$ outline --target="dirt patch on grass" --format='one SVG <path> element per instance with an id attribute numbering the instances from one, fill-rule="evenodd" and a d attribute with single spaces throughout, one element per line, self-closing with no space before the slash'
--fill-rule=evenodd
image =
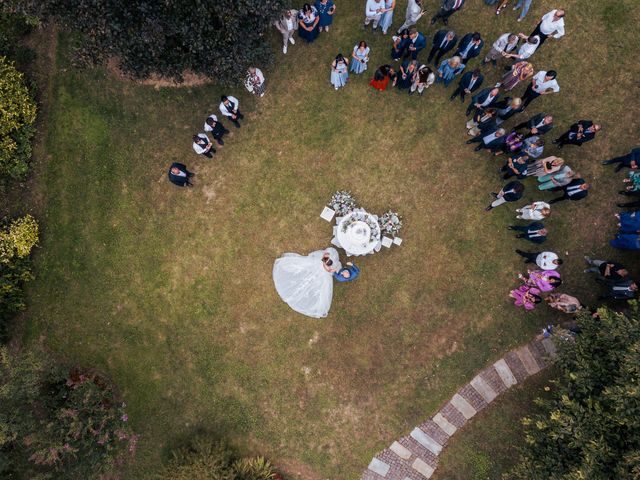
<path id="1" fill-rule="evenodd" d="M 157 89 L 164 88 L 184 88 L 195 87 L 209 84 L 214 81 L 209 77 L 189 71 L 183 72 L 181 83 L 174 79 L 163 77 L 156 75 L 151 75 L 148 79 L 140 80 L 134 79 L 122 71 L 119 67 L 116 59 L 110 59 L 107 63 L 106 67 L 108 72 L 120 81 L 132 83 L 145 86 L 151 86 Z"/>
<path id="2" fill-rule="evenodd" d="M 323 480 L 325 479 L 311 468 L 311 467 L 304 463 L 291 459 L 278 460 L 277 468 L 287 476 L 301 480 Z"/>

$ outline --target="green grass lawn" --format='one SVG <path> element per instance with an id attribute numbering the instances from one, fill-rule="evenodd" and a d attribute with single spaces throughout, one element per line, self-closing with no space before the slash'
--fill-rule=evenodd
<path id="1" fill-rule="evenodd" d="M 144 478 L 187 436 L 200 429 L 228 439 L 247 452 L 264 454 L 297 479 L 354 479 L 366 467 L 372 455 L 422 421 L 484 366 L 527 339 L 557 316 L 544 308 L 526 314 L 513 308 L 507 296 L 523 266 L 512 250 L 522 246 L 504 228 L 515 218 L 511 206 L 488 213 L 482 211 L 502 182 L 496 170 L 505 161 L 474 153 L 466 144 L 464 107 L 436 84 L 421 98 L 392 91 L 381 94 L 368 87 L 371 70 L 336 94 L 329 83 L 329 65 L 337 51 L 349 52 L 362 37 L 372 45 L 372 67 L 389 61 L 390 38 L 361 31 L 362 2 L 342 1 L 332 31 L 308 47 L 299 42 L 266 73 L 269 93 L 257 101 L 240 88 L 224 91 L 239 97 L 246 116 L 245 127 L 232 133 L 213 161 L 193 154 L 190 141 L 209 113 L 218 112 L 219 86 L 156 89 L 118 81 L 103 69 L 78 71 L 69 65 L 70 38 L 61 35 L 43 110 L 37 196 L 41 201 L 42 243 L 36 261 L 37 280 L 30 286 L 25 342 L 41 341 L 65 358 L 103 370 L 120 386 L 135 428 L 141 433 L 140 452 L 128 478 Z M 535 101 L 527 113 L 553 112 L 558 126 L 548 140 L 577 119 L 590 118 L 605 126 L 599 138 L 581 149 L 568 146 L 561 155 L 595 185 L 587 201 L 559 204 L 547 224 L 552 231 L 547 246 L 566 257 L 564 290 L 591 302 L 597 296 L 593 282 L 582 274 L 582 255 L 613 256 L 606 243 L 614 232 L 615 191 L 621 187 L 621 176 L 601 167 L 599 160 L 625 152 L 637 143 L 637 63 L 634 55 L 640 10 L 634 0 L 566 1 L 568 35 L 560 41 L 549 40 L 533 60 L 537 69 L 557 69 L 562 93 Z M 293 313 L 277 296 L 270 277 L 274 259 L 286 251 L 304 253 L 328 246 L 332 227 L 317 216 L 336 189 L 350 189 L 366 209 L 380 214 L 391 207 L 405 216 L 404 245 L 357 261 L 363 273 L 356 283 L 336 286 L 331 316 L 321 321 Z M 477 0 L 449 22 L 461 34 L 478 29 L 490 43 L 501 33 L 519 27 L 528 33 L 553 2 L 537 1 L 525 23 L 517 24 L 510 10 L 499 17 Z M 165 177 L 170 162 L 181 161 L 198 173 L 192 190 L 174 188 Z M 616 252 L 615 257 L 640 272 L 632 255 Z M 552 197 L 535 193 L 529 181 L 526 201 Z M 406 2 L 400 1 L 394 25 L 399 25 Z M 503 72 L 487 69 L 487 85 Z M 280 38 L 275 31 L 270 39 L 278 49 Z M 422 25 L 430 39 L 435 30 Z"/>

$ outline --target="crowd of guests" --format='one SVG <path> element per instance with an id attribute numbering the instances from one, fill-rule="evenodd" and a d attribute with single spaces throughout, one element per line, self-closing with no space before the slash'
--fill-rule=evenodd
<path id="1" fill-rule="evenodd" d="M 504 156 L 505 160 L 499 171 L 501 178 L 508 181 L 494 196 L 486 211 L 522 199 L 527 184 L 535 190 L 557 192 L 558 196 L 548 201 L 538 200 L 514 210 L 516 219 L 530 223 L 508 226 L 519 238 L 541 246 L 547 239 L 548 231 L 543 222 L 551 215 L 552 205 L 567 200 L 580 201 L 589 195 L 590 184 L 560 156 L 542 154 L 549 148 L 561 149 L 570 145 L 580 146 L 595 139 L 602 127 L 590 120 L 578 120 L 550 143 L 545 137 L 555 127 L 554 116 L 539 111 L 527 117 L 522 115 L 541 95 L 559 95 L 558 71 L 534 68 L 535 53 L 550 39 L 559 39 L 565 35 L 565 10 L 558 8 L 550 11 L 541 17 L 529 35 L 519 32 L 504 32 L 485 50 L 485 40 L 480 32 L 469 32 L 461 36 L 448 27 L 449 18 L 464 7 L 465 0 L 443 0 L 429 24 L 441 22 L 447 27 L 434 32 L 427 54 L 428 39 L 418 28 L 418 22 L 426 13 L 422 0 L 409 0 L 403 23 L 391 37 L 390 62 L 376 68 L 368 85 L 382 93 L 391 87 L 412 94 L 423 95 L 426 89 L 437 83 L 446 88 L 456 81 L 449 100 L 468 101 L 466 128 L 475 151 L 485 151 L 493 156 Z M 537 267 L 519 276 L 521 284 L 510 292 L 516 306 L 531 310 L 544 300 L 550 307 L 573 314 L 584 307 L 579 300 L 569 294 L 553 292 L 563 283 L 559 271 L 562 261 L 555 252 L 541 250 L 527 251 L 517 249 L 516 253 Z M 295 35 L 309 43 L 313 43 L 322 31 L 328 32 L 337 10 L 333 0 L 316 0 L 314 4 L 305 3 L 300 10 L 287 9 L 274 24 L 283 37 L 283 54 L 287 53 L 289 45 L 295 45 Z M 606 289 L 600 298 L 635 298 L 638 288 L 625 267 L 613 260 L 594 260 L 585 256 L 588 267 L 584 272 L 597 274 L 597 279 Z M 371 49 L 364 39 L 355 44 L 349 56 L 338 54 L 331 63 L 330 81 L 336 91 L 347 86 L 350 74 L 361 75 L 368 71 Z M 393 23 L 397 0 L 364 0 L 363 28 L 387 34 Z M 610 243 L 614 248 L 640 250 L 640 214 L 632 212 L 616 215 L 620 231 Z M 627 167 L 630 171 L 621 195 L 640 197 L 640 147 L 625 155 L 603 161 L 605 165 L 616 165 L 616 172 Z M 211 158 L 216 151 L 207 133 L 220 145 L 224 144 L 222 137 L 229 132 L 213 113 L 205 120 L 204 132 L 193 136 L 193 149 L 197 153 Z M 219 112 L 238 128 L 243 117 L 239 109 L 239 102 L 234 96 L 222 96 Z M 259 96 L 265 95 L 264 76 L 259 69 L 251 68 L 244 83 L 249 91 Z M 192 174 L 182 164 L 173 164 L 169 174 L 172 183 L 189 186 Z M 481 89 L 486 80 L 482 68 L 504 68 L 497 84 Z M 533 0 L 518 0 L 512 8 L 520 11 L 517 21 L 523 21 Z M 484 0 L 487 4 L 496 6 L 495 15 L 502 14 L 510 0 Z M 639 198 L 618 206 L 625 207 L 640 207 Z"/>

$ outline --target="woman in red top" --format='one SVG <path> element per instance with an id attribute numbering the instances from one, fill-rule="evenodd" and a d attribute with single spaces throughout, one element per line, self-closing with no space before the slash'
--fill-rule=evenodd
<path id="1" fill-rule="evenodd" d="M 369 84 L 374 88 L 379 91 L 385 91 L 389 83 L 392 82 L 392 86 L 395 86 L 396 80 L 397 75 L 393 69 L 390 65 L 383 65 L 378 68 L 374 74 L 373 78 Z"/>

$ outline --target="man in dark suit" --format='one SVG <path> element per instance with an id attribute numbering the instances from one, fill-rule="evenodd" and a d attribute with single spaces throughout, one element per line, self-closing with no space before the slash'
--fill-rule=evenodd
<path id="1" fill-rule="evenodd" d="M 601 130 L 601 126 L 588 120 L 580 120 L 572 125 L 568 131 L 552 142 L 560 148 L 568 144 L 580 146 L 584 143 L 594 139 L 597 133 Z"/>
<path id="2" fill-rule="evenodd" d="M 481 37 L 480 33 L 476 32 L 466 34 L 459 42 L 455 55 L 460 56 L 462 63 L 467 64 L 473 58 L 478 56 L 484 45 L 484 41 Z"/>
<path id="3" fill-rule="evenodd" d="M 407 50 L 412 59 L 415 60 L 420 52 L 426 47 L 426 40 L 425 36 L 414 28 L 411 28 L 409 32 L 409 40 L 407 44 Z"/>
<path id="4" fill-rule="evenodd" d="M 502 128 L 492 131 L 488 131 L 466 142 L 467 144 L 478 143 L 480 144 L 475 147 L 474 151 L 478 151 L 482 149 L 488 149 L 494 153 L 502 150 L 506 140 L 506 131 Z"/>
<path id="5" fill-rule="evenodd" d="M 525 136 L 527 137 L 535 135 L 541 135 L 546 133 L 553 128 L 553 117 L 544 113 L 540 113 L 517 125 L 514 128 L 515 132 L 527 128 L 528 132 Z"/>
<path id="6" fill-rule="evenodd" d="M 488 88 L 484 89 L 476 95 L 472 97 L 472 99 L 466 111 L 466 115 L 468 116 L 474 108 L 479 109 L 485 109 L 492 106 L 498 101 L 500 90 L 494 87 L 495 88 Z"/>
<path id="7" fill-rule="evenodd" d="M 457 37 L 454 31 L 442 29 L 435 34 L 433 38 L 433 45 L 428 57 L 427 63 L 431 63 L 435 55 L 436 58 L 435 65 L 439 65 L 441 61 L 442 56 L 454 48 L 457 42 Z"/>
<path id="8" fill-rule="evenodd" d="M 599 297 L 600 300 L 609 299 L 631 299 L 635 298 L 637 294 L 638 288 L 637 284 L 631 279 L 627 279 L 612 285 L 608 285 L 605 281 L 599 281 L 599 283 L 602 283 L 608 286 L 609 290 L 606 294 Z"/>
<path id="9" fill-rule="evenodd" d="M 448 25 L 448 21 L 449 17 L 462 8 L 466 0 L 443 0 L 441 8 L 437 12 L 431 20 L 431 24 L 435 24 L 437 20 L 442 19 L 444 25 Z"/>
<path id="10" fill-rule="evenodd" d="M 563 196 L 550 200 L 548 204 L 551 204 L 566 200 L 576 201 L 587 197 L 588 193 L 589 186 L 584 179 L 580 178 L 574 178 L 570 183 L 564 186 L 560 187 L 555 187 L 550 190 L 555 191 L 564 191 Z"/>
<path id="11" fill-rule="evenodd" d="M 449 100 L 454 100 L 459 94 L 461 102 L 464 102 L 465 96 L 467 94 L 471 94 L 481 86 L 483 82 L 484 78 L 479 69 L 476 69 L 472 72 L 468 72 L 463 75 L 456 89 L 451 96 Z"/>
<path id="12" fill-rule="evenodd" d="M 193 185 L 189 180 L 194 174 L 188 171 L 186 166 L 180 163 L 174 162 L 171 166 L 168 172 L 168 177 L 171 182 L 176 185 L 182 187 L 186 186 L 191 188 Z"/>
<path id="13" fill-rule="evenodd" d="M 628 168 L 636 171 L 639 167 L 640 161 L 640 146 L 631 150 L 631 152 L 625 155 L 613 158 L 613 159 L 602 161 L 602 165 L 617 164 L 615 171 L 619 171 L 623 168 Z"/>
<path id="14" fill-rule="evenodd" d="M 517 234 L 516 238 L 524 239 L 536 244 L 541 244 L 546 241 L 548 232 L 543 223 L 537 222 L 533 222 L 526 226 L 516 226 L 514 225 L 506 227 L 510 230 L 521 232 L 522 233 Z"/>
<path id="15" fill-rule="evenodd" d="M 508 183 L 503 187 L 499 193 L 493 193 L 495 199 L 490 205 L 485 208 L 486 211 L 489 211 L 507 202 L 513 202 L 518 200 L 522 198 L 525 187 L 521 182 L 513 181 Z"/>

